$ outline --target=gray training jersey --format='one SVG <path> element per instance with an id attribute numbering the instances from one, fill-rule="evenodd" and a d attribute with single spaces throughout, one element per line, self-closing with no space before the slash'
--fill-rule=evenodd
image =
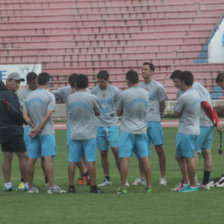
<path id="1" fill-rule="evenodd" d="M 70 124 L 69 124 L 71 128 L 71 136 L 70 136 L 72 140 L 84 140 L 91 139 L 96 137 L 96 130 L 95 113 L 100 113 L 100 106 L 97 100 L 96 96 L 93 95 L 89 93 L 78 91 L 68 96 L 68 109 L 69 109 L 68 113 Z"/>
<path id="2" fill-rule="evenodd" d="M 25 102 L 24 112 L 27 112 L 36 126 L 39 126 L 43 119 L 46 115 L 47 111 L 55 111 L 55 107 L 56 107 L 55 103 L 55 99 L 54 95 L 47 90 L 45 89 L 37 89 L 33 91 L 32 91 Z M 51 117 L 47 123 L 45 125 L 40 135 L 47 135 L 54 134 L 54 129 L 53 118 Z"/>
<path id="3" fill-rule="evenodd" d="M 24 107 L 25 102 L 27 98 L 32 91 L 33 90 L 30 90 L 27 86 L 26 88 L 20 91 L 19 91 L 18 95 L 19 101 L 21 106 Z"/>
<path id="4" fill-rule="evenodd" d="M 100 116 L 96 118 L 98 128 L 99 127 L 106 127 L 116 125 L 118 124 L 118 117 L 116 114 L 116 112 L 117 104 L 120 93 L 119 89 L 117 87 L 110 85 L 108 85 L 106 89 L 102 89 L 98 86 L 93 89 L 92 89 L 91 93 L 95 95 L 96 96 L 98 101 L 100 104 L 101 108 L 100 112 Z"/>
<path id="5" fill-rule="evenodd" d="M 212 102 L 211 97 L 207 89 L 201 84 L 197 82 L 194 82 L 194 84 L 192 86 L 193 89 L 197 91 L 200 97 L 201 101 L 208 101 L 211 107 L 212 107 Z M 212 122 L 205 112 L 203 108 L 201 108 L 200 121 L 200 126 L 207 127 L 213 126 L 213 124 Z M 177 99 L 181 96 L 181 94 L 184 92 L 180 90 L 176 93 Z"/>
<path id="6" fill-rule="evenodd" d="M 68 96 L 73 93 L 73 91 L 71 87 L 72 86 L 64 86 L 66 87 L 62 87 L 56 90 L 53 90 L 52 92 L 55 96 L 55 97 L 60 99 L 64 101 L 66 106 L 66 120 L 67 126 L 69 125 L 68 114 Z M 90 91 L 87 87 L 86 92 L 90 92 Z"/>
<path id="7" fill-rule="evenodd" d="M 146 89 L 144 90 L 148 91 L 149 103 L 147 111 L 147 121 L 161 121 L 160 110 L 160 102 L 165 101 L 167 100 L 167 96 L 163 87 L 160 83 L 154 80 L 153 80 L 149 83 L 141 82 L 139 85 L 140 87 Z"/>
<path id="8" fill-rule="evenodd" d="M 122 112 L 123 112 L 122 120 L 120 128 L 123 132 L 134 134 L 144 134 L 146 133 L 147 125 L 147 116 L 146 118 L 148 102 L 149 104 L 148 92 L 143 89 L 139 87 L 133 87 L 124 91 L 120 94 L 120 98 L 118 104 L 118 110 Z"/>
<path id="9" fill-rule="evenodd" d="M 199 94 L 192 88 L 182 94 L 178 100 L 177 104 L 175 106 L 174 110 L 177 112 L 181 114 L 181 116 L 179 120 L 178 132 L 184 134 L 200 135 L 200 122 L 201 104 L 201 100 Z"/>

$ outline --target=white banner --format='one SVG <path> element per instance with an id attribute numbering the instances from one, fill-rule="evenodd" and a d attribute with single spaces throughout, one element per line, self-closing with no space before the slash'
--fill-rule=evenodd
<path id="1" fill-rule="evenodd" d="M 41 64 L 20 64 L 16 65 L 0 65 L 0 80 L 3 80 L 4 84 L 9 74 L 13 72 L 18 72 L 22 78 L 24 78 L 26 81 L 26 75 L 30 72 L 32 71 L 38 74 L 41 73 Z M 26 84 L 26 82 L 21 82 L 21 86 L 25 86 Z"/>

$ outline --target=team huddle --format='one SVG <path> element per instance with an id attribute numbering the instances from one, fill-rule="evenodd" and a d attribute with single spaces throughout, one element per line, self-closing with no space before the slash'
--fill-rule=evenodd
<path id="1" fill-rule="evenodd" d="M 54 133 L 54 127 L 52 115 L 56 107 L 56 99 L 64 101 L 66 106 L 68 161 L 68 179 L 69 183 L 68 192 L 72 193 L 76 192 L 74 185 L 75 167 L 79 167 L 80 173 L 79 184 L 82 184 L 84 179 L 90 186 L 90 193 L 104 193 L 100 188 L 113 183 L 110 177 L 108 155 L 108 149 L 111 148 L 115 159 L 116 165 L 121 181 L 121 185 L 116 194 L 126 194 L 129 184 L 127 180 L 128 172 L 128 164 L 131 156 L 135 153 L 139 161 L 140 176 L 131 185 L 145 185 L 145 193 L 150 194 L 152 190 L 151 182 L 150 147 L 152 143 L 158 155 L 161 175 L 159 185 L 166 185 L 166 159 L 163 147 L 164 143 L 163 130 L 161 126 L 161 118 L 164 112 L 167 96 L 162 85 L 152 78 L 155 69 L 153 64 L 145 62 L 142 67 L 143 82 L 139 83 L 139 77 L 137 72 L 131 70 L 126 73 L 126 80 L 128 89 L 121 92 L 117 87 L 109 84 L 109 74 L 104 69 L 97 74 L 97 86 L 90 90 L 88 88 L 88 76 L 81 74 L 71 74 L 68 81 L 70 85 L 51 92 L 48 89 L 50 74 L 42 72 L 37 76 L 33 71 L 27 75 L 27 87 L 19 92 L 18 97 L 15 93 L 18 89 L 21 81 L 25 81 L 16 73 L 11 73 L 8 77 L 6 84 L 0 83 L 0 121 L 1 125 L 0 134 L 0 141 L 4 155 L 3 165 L 4 185 L 4 191 L 11 191 L 15 189 L 10 181 L 12 158 L 14 152 L 18 156 L 20 164 L 21 181 L 19 188 L 23 189 L 29 193 L 36 193 L 40 191 L 33 183 L 36 160 L 40 158 L 49 194 L 66 192 L 54 183 L 54 172 L 53 159 L 56 155 L 56 143 Z M 212 163 L 211 151 L 214 125 L 220 133 L 223 129 L 219 123 L 218 115 L 212 107 L 210 95 L 206 88 L 199 83 L 195 82 L 191 72 L 175 70 L 170 77 L 178 90 L 176 95 L 178 100 L 174 110 L 175 116 L 180 117 L 176 143 L 176 159 L 180 167 L 182 178 L 181 182 L 172 190 L 180 192 L 196 192 L 199 188 L 208 190 Z M 97 186 L 95 165 L 97 154 L 97 147 L 100 151 L 102 167 L 106 178 Z M 204 175 L 202 183 L 198 186 L 196 174 L 197 156 L 201 152 L 204 159 Z M 220 73 L 215 81 L 224 89 L 224 74 Z M 119 117 L 121 117 L 121 121 L 119 129 Z"/>

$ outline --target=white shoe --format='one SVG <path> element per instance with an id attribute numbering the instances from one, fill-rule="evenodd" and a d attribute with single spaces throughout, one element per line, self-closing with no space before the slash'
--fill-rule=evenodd
<path id="1" fill-rule="evenodd" d="M 129 187 L 130 185 L 128 181 L 126 181 L 126 186 Z"/>
<path id="2" fill-rule="evenodd" d="M 182 182 L 178 183 L 175 187 L 170 190 L 172 191 L 178 191 L 182 186 Z"/>
<path id="3" fill-rule="evenodd" d="M 55 186 L 51 188 L 52 187 L 49 187 L 47 192 L 48 194 L 59 193 L 66 193 L 66 191 L 61 189 L 59 186 L 55 185 Z"/>
<path id="4" fill-rule="evenodd" d="M 160 178 L 160 180 L 159 184 L 162 185 L 167 185 L 168 182 L 167 181 L 165 178 Z"/>
<path id="5" fill-rule="evenodd" d="M 104 179 L 103 182 L 97 185 L 98 186 L 100 187 L 108 185 L 112 185 L 112 181 L 107 179 Z"/>
<path id="6" fill-rule="evenodd" d="M 146 182 L 145 178 L 138 178 L 131 184 L 134 185 L 145 185 L 146 183 Z"/>
<path id="7" fill-rule="evenodd" d="M 208 190 L 210 190 L 210 188 L 209 184 L 205 184 L 204 186 L 204 184 L 200 184 L 199 189 Z"/>

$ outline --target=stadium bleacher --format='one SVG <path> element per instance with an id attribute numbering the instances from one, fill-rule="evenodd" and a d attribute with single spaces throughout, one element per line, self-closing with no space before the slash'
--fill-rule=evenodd
<path id="1" fill-rule="evenodd" d="M 62 1 L 56 0 L 31 0 L 21 0 L 18 4 L 17 0 L 8 0 L 0 3 L 0 64 L 26 64 L 35 63 L 36 59 L 42 64 L 43 71 L 48 72 L 53 76 L 51 87 L 53 89 L 66 85 L 68 75 L 74 72 L 88 74 L 90 82 L 90 87 L 96 85 L 96 73 L 102 69 L 106 69 L 111 75 L 111 83 L 122 89 L 126 88 L 125 80 L 125 74 L 128 69 L 136 69 L 140 74 L 143 61 L 151 61 L 156 67 L 154 78 L 163 84 L 168 94 L 169 99 L 175 99 L 175 89 L 169 79 L 170 74 L 174 69 L 188 70 L 192 71 L 196 79 L 206 86 L 210 92 L 215 88 L 214 79 L 219 71 L 224 71 L 224 64 L 195 63 L 207 61 L 207 50 L 205 46 L 209 41 L 210 36 L 223 14 L 224 8 L 224 0 L 215 0 L 211 1 L 205 0 L 191 0 L 187 1 L 179 0 L 130 0 L 124 1 L 94 0 L 66 0 Z"/>

